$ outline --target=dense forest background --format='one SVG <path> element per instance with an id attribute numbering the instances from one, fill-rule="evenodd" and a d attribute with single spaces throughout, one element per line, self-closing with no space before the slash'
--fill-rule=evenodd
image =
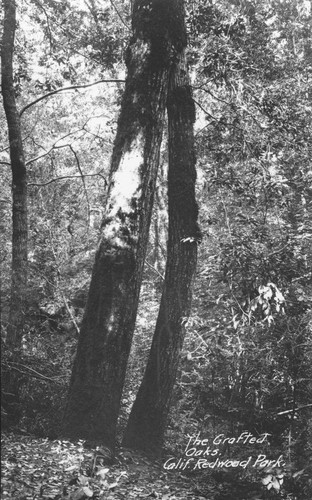
<path id="1" fill-rule="evenodd" d="M 233 437 L 246 429 L 254 435 L 270 434 L 269 456 L 283 455 L 288 465 L 282 472 L 287 488 L 273 475 L 267 482 L 264 494 L 297 500 L 310 499 L 312 460 L 312 172 L 311 161 L 312 125 L 312 12 L 310 0 L 210 0 L 187 0 L 188 62 L 196 111 L 195 138 L 197 165 L 196 195 L 199 207 L 199 221 L 203 237 L 199 249 L 191 316 L 185 319 L 187 329 L 167 429 L 165 453 L 179 455 L 187 443 L 187 435 L 215 436 L 222 433 Z M 131 32 L 131 3 L 127 0 L 62 0 L 21 0 L 17 6 L 17 27 L 14 52 L 14 90 L 20 117 L 28 187 L 28 269 L 27 304 L 20 352 L 17 359 L 6 341 L 10 318 L 12 239 L 12 177 L 6 119 L 2 110 L 0 131 L 1 239 L 1 333 L 3 378 L 14 372 L 19 376 L 18 402 L 3 391 L 1 417 L 7 430 L 55 439 L 60 436 L 70 376 L 90 281 L 107 192 L 109 168 L 126 73 L 124 59 Z M 145 368 L 154 330 L 165 273 L 167 230 L 167 134 L 164 136 L 138 314 L 122 400 L 118 434 L 121 438 Z M 244 498 L 238 491 L 235 496 L 226 496 L 221 487 L 211 486 L 208 499 Z M 237 482 L 232 469 L 220 472 L 223 484 Z M 240 473 L 244 481 L 254 482 L 258 480 L 248 468 Z M 246 457 L 246 448 L 234 447 L 235 457 Z"/>

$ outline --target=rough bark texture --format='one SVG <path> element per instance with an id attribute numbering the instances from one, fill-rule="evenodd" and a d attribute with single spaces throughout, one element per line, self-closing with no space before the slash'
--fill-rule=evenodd
<path id="1" fill-rule="evenodd" d="M 17 110 L 13 82 L 13 56 L 16 19 L 16 5 L 14 0 L 4 0 L 4 16 L 1 58 L 2 66 L 2 91 L 3 101 L 8 127 L 12 176 L 13 218 L 12 263 L 11 301 L 7 337 L 7 343 L 13 347 L 19 349 L 23 332 L 27 281 L 27 183 L 19 114 Z"/>
<path id="2" fill-rule="evenodd" d="M 127 60 L 128 75 L 118 123 L 117 133 L 112 157 L 110 186 L 107 198 L 107 212 L 102 224 L 100 240 L 95 260 L 86 310 L 82 324 L 72 376 L 64 422 L 65 432 L 68 436 L 100 441 L 113 449 L 115 442 L 116 426 L 125 374 L 135 322 L 153 200 L 168 89 L 169 69 L 181 43 L 172 34 L 171 22 L 178 23 L 173 10 L 175 3 L 164 0 L 138 0 L 134 3 L 133 16 L 133 36 L 128 49 Z"/>
<path id="3" fill-rule="evenodd" d="M 171 72 L 168 102 L 169 148 L 168 192 L 169 214 L 169 227 L 167 261 L 164 288 L 157 322 L 147 366 L 144 377 L 131 412 L 123 442 L 128 447 L 139 449 L 151 455 L 158 456 L 161 452 L 173 388 L 176 377 L 179 359 L 185 332 L 185 324 L 190 313 L 192 283 L 195 275 L 197 256 L 197 244 L 200 239 L 200 233 L 197 223 L 198 212 L 195 197 L 195 183 L 196 177 L 193 127 L 195 112 L 189 84 L 186 62 L 183 53 Z"/>

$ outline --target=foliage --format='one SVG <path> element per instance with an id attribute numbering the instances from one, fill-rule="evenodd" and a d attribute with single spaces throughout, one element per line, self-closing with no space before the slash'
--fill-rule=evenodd
<path id="1" fill-rule="evenodd" d="M 285 11 L 275 2 L 260 2 L 256 7 L 246 2 L 212 2 L 206 5 L 192 1 L 189 13 L 189 24 L 192 43 L 190 59 L 194 69 L 195 98 L 198 105 L 197 135 L 199 175 L 198 190 L 200 198 L 202 228 L 206 237 L 202 245 L 193 316 L 190 321 L 168 437 L 173 445 L 183 446 L 178 436 L 200 432 L 208 439 L 222 431 L 232 435 L 246 428 L 252 432 L 270 432 L 272 449 L 284 451 L 295 472 L 309 463 L 311 450 L 308 444 L 311 392 L 311 200 L 310 193 L 311 157 L 307 150 L 311 133 L 311 116 L 307 96 L 311 72 L 311 61 L 305 49 L 310 36 L 306 29 L 311 15 L 306 4 L 299 3 Z M 284 485 L 291 497 L 308 498 L 310 486 L 306 480 L 301 482 L 302 492 L 291 488 L 293 477 L 290 473 Z M 293 36 L 296 40 L 295 51 L 291 40 Z M 300 83 L 296 89 L 293 85 L 295 79 Z M 301 448 L 300 455 L 293 450 Z"/>
<path id="2" fill-rule="evenodd" d="M 80 441 L 74 443 L 63 440 L 38 439 L 31 436 L 7 434 L 2 437 L 2 477 L 1 490 L 3 498 L 18 499 L 30 499 L 41 498 L 57 500 L 78 500 L 88 498 L 93 498 L 114 500 L 120 498 L 154 498 L 173 499 L 191 499 L 202 498 L 190 489 L 189 482 L 178 477 L 170 476 L 156 464 L 152 464 L 140 455 L 121 449 L 114 463 L 107 464 L 105 457 L 105 451 L 97 448 L 90 448 L 87 443 Z"/>
<path id="3" fill-rule="evenodd" d="M 29 320 L 32 330 L 41 330 L 42 316 L 61 316 L 68 329 L 71 322 L 71 315 L 79 323 L 84 302 L 75 298 L 86 293 L 97 232 L 101 220 L 109 158 L 114 130 L 115 98 L 116 94 L 111 84 L 104 83 L 85 91 L 74 90 L 45 99 L 25 111 L 22 116 L 22 123 L 28 175 L 29 209 L 29 263 L 30 269 Z M 20 6 L 19 27 L 15 55 L 16 92 L 20 109 L 34 101 L 44 93 L 71 84 L 97 81 L 105 76 L 96 67 L 89 76 L 88 57 L 73 51 L 66 36 L 76 12 L 69 3 L 49 2 L 45 9 L 38 1 L 27 5 Z M 9 209 L 9 177 L 6 172 L 1 171 L 5 190 L 2 202 L 2 220 L 6 247 L 2 248 L 3 283 L 1 294 L 4 314 L 2 320 L 5 326 L 9 287 L 11 215 Z M 8 161 L 5 146 L 1 155 L 1 160 Z M 110 85 L 103 96 L 103 85 Z M 73 305 L 69 298 L 69 290 L 73 290 L 71 294 Z M 79 300 L 79 308 L 73 304 Z M 86 18 L 86 13 L 78 12 Z M 4 145 L 8 137 L 3 137 Z"/>
<path id="4" fill-rule="evenodd" d="M 35 335 L 31 332 L 23 337 L 23 352 L 18 358 L 3 344 L 1 372 L 4 381 L 10 373 L 17 374 L 19 383 L 18 401 L 6 392 L 5 383 L 2 387 L 2 422 L 5 428 L 22 429 L 38 436 L 57 436 L 60 432 L 63 413 L 63 407 L 69 381 L 71 365 L 75 347 L 75 340 L 68 338 L 64 335 L 43 332 Z M 18 406 L 14 410 L 20 414 L 19 422 L 14 422 L 7 418 L 12 413 L 12 405 Z"/>

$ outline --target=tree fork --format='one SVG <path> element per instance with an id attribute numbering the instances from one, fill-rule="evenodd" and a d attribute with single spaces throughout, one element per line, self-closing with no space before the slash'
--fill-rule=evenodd
<path id="1" fill-rule="evenodd" d="M 159 0 L 137 0 L 134 4 L 132 21 L 133 35 L 128 48 L 126 60 L 128 71 L 111 162 L 110 179 L 106 205 L 106 214 L 102 223 L 100 239 L 95 259 L 86 308 L 79 338 L 77 352 L 73 368 L 64 423 L 65 435 L 99 441 L 114 449 L 117 421 L 127 362 L 134 329 L 148 236 L 159 158 L 165 109 L 168 91 L 169 70 L 182 42 L 172 35 L 171 21 L 177 22 L 174 11 L 175 1 Z"/>

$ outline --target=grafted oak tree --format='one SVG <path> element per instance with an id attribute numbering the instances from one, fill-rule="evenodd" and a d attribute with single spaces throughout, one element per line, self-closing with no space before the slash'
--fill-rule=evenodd
<path id="1" fill-rule="evenodd" d="M 16 2 L 12 0 L 4 0 L 4 14 L 1 59 L 2 66 L 1 75 L 3 104 L 7 120 L 9 140 L 10 156 L 12 175 L 12 225 L 13 229 L 12 242 L 12 263 L 11 286 L 11 296 L 8 327 L 7 332 L 7 344 L 17 349 L 20 347 L 24 327 L 27 280 L 27 230 L 28 226 L 27 217 L 27 180 L 19 114 L 17 108 L 15 96 L 13 76 L 13 62 L 14 42 L 16 26 Z"/>
<path id="2" fill-rule="evenodd" d="M 130 41 L 126 62 L 128 71 L 111 162 L 110 184 L 107 196 L 106 215 L 102 223 L 101 233 L 95 259 L 86 308 L 81 328 L 76 357 L 73 368 L 63 429 L 68 436 L 100 441 L 113 449 L 115 442 L 116 426 L 128 357 L 135 323 L 154 194 L 168 90 L 169 71 L 173 61 L 183 49 L 184 43 L 179 34 L 179 24 L 181 20 L 176 10 L 180 0 L 136 0 L 133 6 L 132 21 L 133 35 Z"/>
<path id="3" fill-rule="evenodd" d="M 201 237 L 197 221 L 198 210 L 195 198 L 195 183 L 196 179 L 193 125 L 195 118 L 195 110 L 191 92 L 184 50 L 171 70 L 167 106 L 168 112 L 169 146 L 168 193 L 169 228 L 165 279 L 160 308 L 146 370 L 129 418 L 123 442 L 125 446 L 142 450 L 150 455 L 159 456 L 161 453 L 173 389 L 185 333 L 185 324 L 190 314 L 192 285 L 195 274 L 197 258 L 197 245 Z M 183 1 L 179 6 L 183 9 Z"/>

